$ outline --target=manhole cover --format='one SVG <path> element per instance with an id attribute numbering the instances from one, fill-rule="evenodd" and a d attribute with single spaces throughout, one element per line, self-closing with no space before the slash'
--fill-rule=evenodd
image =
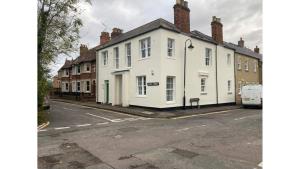
<path id="1" fill-rule="evenodd" d="M 174 153 L 186 158 L 192 158 L 199 155 L 199 154 L 186 150 L 180 149 L 176 149 L 171 152 Z"/>

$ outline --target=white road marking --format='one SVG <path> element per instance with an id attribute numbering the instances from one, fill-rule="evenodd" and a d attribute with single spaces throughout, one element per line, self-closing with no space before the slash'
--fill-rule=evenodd
<path id="1" fill-rule="evenodd" d="M 184 129 L 175 130 L 179 132 L 189 130 L 191 128 L 182 128 Z"/>
<path id="2" fill-rule="evenodd" d="M 73 109 L 65 108 L 65 107 L 62 109 L 74 111 Z"/>
<path id="3" fill-rule="evenodd" d="M 92 124 L 85 124 L 81 125 L 76 125 L 77 127 L 81 127 L 90 126 Z"/>
<path id="4" fill-rule="evenodd" d="M 119 120 L 117 119 L 111 119 L 104 117 L 96 115 L 89 113 L 85 113 L 88 115 L 96 117 L 107 120 L 111 122 L 114 122 L 114 120 Z"/>
<path id="5" fill-rule="evenodd" d="M 124 115 L 132 117 L 137 117 L 137 116 L 129 114 L 120 113 L 115 111 L 107 110 L 99 108 L 90 107 L 88 106 L 80 105 L 72 103 L 62 102 L 53 100 L 53 102 L 63 103 L 67 104 L 76 105 L 76 106 L 88 108 L 100 111 L 103 111 L 117 114 L 121 115 L 125 116 Z"/>
<path id="6" fill-rule="evenodd" d="M 43 132 L 48 130 L 45 129 L 43 130 L 39 130 L 39 132 Z"/>
<path id="7" fill-rule="evenodd" d="M 237 110 L 239 109 L 235 109 L 231 110 L 219 111 L 213 112 L 202 114 L 197 114 L 185 116 L 177 117 L 171 119 L 183 119 L 193 117 L 199 116 L 203 116 L 215 114 L 219 114 L 228 112 Z"/>
<path id="8" fill-rule="evenodd" d="M 107 122 L 103 122 L 105 123 L 98 123 L 95 125 L 104 125 L 109 123 Z"/>
<path id="9" fill-rule="evenodd" d="M 71 127 L 60 127 L 59 128 L 55 128 L 53 129 L 58 130 L 67 129 Z"/>

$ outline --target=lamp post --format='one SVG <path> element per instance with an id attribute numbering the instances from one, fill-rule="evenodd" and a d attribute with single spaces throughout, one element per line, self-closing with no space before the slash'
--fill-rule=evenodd
<path id="1" fill-rule="evenodd" d="M 183 108 L 186 109 L 186 98 L 185 93 L 186 79 L 186 50 L 187 42 L 190 42 L 190 45 L 188 47 L 189 49 L 193 49 L 194 47 L 192 44 L 192 43 L 191 39 L 187 39 L 185 42 L 184 55 L 184 88 L 183 103 Z"/>

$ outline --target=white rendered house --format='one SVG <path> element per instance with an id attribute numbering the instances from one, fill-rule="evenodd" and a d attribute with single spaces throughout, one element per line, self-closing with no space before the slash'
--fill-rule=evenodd
<path id="1" fill-rule="evenodd" d="M 178 1 L 174 7 L 175 19 L 175 25 L 163 19 L 158 19 L 128 32 L 124 33 L 119 29 L 114 29 L 111 40 L 97 48 L 96 62 L 97 66 L 97 73 L 96 77 L 97 81 L 96 93 L 98 103 L 111 103 L 112 105 L 153 107 L 154 108 L 161 108 L 182 107 L 184 95 L 184 53 L 186 45 L 186 70 L 185 75 L 186 79 L 185 94 L 186 106 L 190 106 L 190 99 L 195 98 L 200 98 L 199 105 L 205 105 L 231 103 L 235 103 L 234 50 L 225 42 L 223 42 L 222 25 L 219 18 L 213 17 L 212 26 L 212 37 L 205 35 L 198 31 L 189 31 L 189 11 L 187 1 Z M 193 49 L 188 49 L 192 42 Z"/>

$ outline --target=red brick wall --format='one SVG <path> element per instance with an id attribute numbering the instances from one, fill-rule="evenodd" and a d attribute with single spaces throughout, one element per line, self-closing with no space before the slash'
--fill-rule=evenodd
<path id="1" fill-rule="evenodd" d="M 174 8 L 174 23 L 177 28 L 186 33 L 190 33 L 190 12 L 189 8 L 186 7 L 180 4 L 175 4 L 173 8 Z"/>

